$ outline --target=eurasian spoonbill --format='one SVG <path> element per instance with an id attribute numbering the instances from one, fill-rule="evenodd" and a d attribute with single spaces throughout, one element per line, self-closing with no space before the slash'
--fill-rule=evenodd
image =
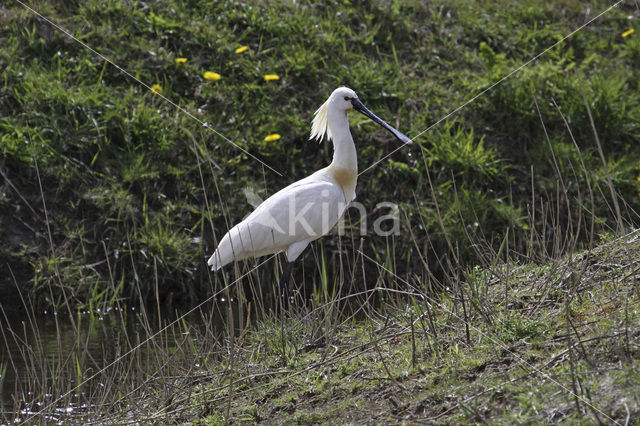
<path id="1" fill-rule="evenodd" d="M 370 118 L 389 131 L 403 143 L 412 144 L 410 139 L 375 115 L 364 106 L 354 91 L 345 87 L 340 87 L 332 92 L 329 98 L 315 113 L 312 123 L 310 140 L 326 138 L 333 141 L 334 149 L 333 160 L 330 165 L 282 189 L 261 203 L 252 213 L 226 233 L 208 262 L 214 271 L 234 261 L 285 251 L 287 260 L 279 284 L 279 293 L 283 292 L 288 304 L 288 282 L 292 264 L 312 241 L 328 233 L 343 215 L 349 203 L 356 197 L 357 165 L 356 149 L 349 129 L 348 114 L 352 108 Z"/>

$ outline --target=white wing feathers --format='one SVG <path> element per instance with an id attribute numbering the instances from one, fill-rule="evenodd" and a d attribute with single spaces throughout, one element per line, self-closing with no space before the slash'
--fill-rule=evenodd
<path id="1" fill-rule="evenodd" d="M 256 257 L 288 250 L 287 255 L 289 261 L 294 261 L 309 243 L 327 233 L 338 221 L 346 209 L 346 202 L 342 190 L 334 183 L 324 179 L 322 175 L 314 174 L 281 190 L 263 202 L 244 220 L 236 225 L 223 237 L 214 253 L 207 262 L 215 271 L 235 260 L 240 260 L 250 257 Z"/>

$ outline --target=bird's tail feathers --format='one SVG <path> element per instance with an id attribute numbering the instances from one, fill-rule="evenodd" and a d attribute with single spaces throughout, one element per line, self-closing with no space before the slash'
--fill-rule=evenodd
<path id="1" fill-rule="evenodd" d="M 212 267 L 211 268 L 212 271 L 217 271 L 221 269 L 223 265 L 222 265 L 220 257 L 218 250 L 216 250 L 213 255 L 209 258 L 207 264 Z"/>

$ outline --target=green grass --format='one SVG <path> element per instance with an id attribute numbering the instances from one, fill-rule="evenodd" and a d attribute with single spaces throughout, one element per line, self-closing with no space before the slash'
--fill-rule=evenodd
<path id="1" fill-rule="evenodd" d="M 169 414 L 176 422 L 197 418 L 202 423 L 261 421 L 284 423 L 326 423 L 345 422 L 368 423 L 392 422 L 483 423 L 613 423 L 635 418 L 640 410 L 638 395 L 638 323 L 640 303 L 637 290 L 638 231 L 620 239 L 612 240 L 594 250 L 539 266 L 528 264 L 509 269 L 505 264 L 498 265 L 495 274 L 480 274 L 476 280 L 490 279 L 479 309 L 467 299 L 468 318 L 464 318 L 459 299 L 429 300 L 436 334 L 429 329 L 427 311 L 421 302 L 409 307 L 370 311 L 367 321 L 337 321 L 334 332 L 324 329 L 325 337 L 332 337 L 319 347 L 308 344 L 312 332 L 301 317 L 293 317 L 281 328 L 280 323 L 264 323 L 250 330 L 234 354 L 233 391 L 229 392 L 229 370 L 221 371 L 218 365 L 230 365 L 228 356 L 205 369 L 209 376 L 189 397 L 177 398 L 172 404 L 138 412 L 141 420 Z M 296 351 L 284 357 L 277 341 L 281 332 Z M 574 280 L 566 280 L 567 272 L 574 273 Z M 505 302 L 503 285 L 509 284 Z"/>
<path id="2" fill-rule="evenodd" d="M 640 231 L 609 239 L 593 248 L 539 264 L 495 261 L 489 268 L 476 267 L 456 283 L 460 293 L 430 297 L 418 288 L 412 297 L 390 294 L 382 306 L 364 305 L 361 316 L 355 319 L 345 307 L 349 296 L 324 298 L 320 287 L 310 308 L 294 307 L 285 318 L 274 317 L 238 323 L 222 335 L 215 326 L 194 327 L 211 322 L 205 313 L 167 326 L 158 337 L 144 332 L 149 320 L 143 313 L 135 338 L 146 350 L 135 349 L 104 369 L 88 360 L 81 348 L 90 342 L 77 334 L 71 366 L 64 362 L 66 342 L 55 349 L 61 363 L 52 372 L 55 392 L 42 399 L 40 412 L 31 414 L 24 420 L 33 422 L 45 415 L 60 421 L 157 422 L 213 424 L 248 422 L 334 424 L 338 422 L 373 423 L 402 422 L 472 423 L 624 423 L 640 414 L 638 362 L 640 343 L 640 310 L 639 283 Z M 92 334 L 98 330 L 94 317 L 87 318 L 77 315 L 78 329 Z M 99 375 L 97 391 L 87 378 L 95 371 Z M 117 315 L 104 316 L 118 329 L 121 325 Z M 71 413 L 60 413 L 60 407 L 75 407 Z M 399 286 L 403 281 L 396 276 L 391 284 Z M 74 385 L 84 379 L 80 394 Z M 77 408 L 83 400 L 87 405 L 81 410 Z M 67 402 L 67 392 L 76 393 Z M 234 318 L 239 313 L 234 302 Z M 333 317 L 333 309 L 343 313 Z"/>
<path id="3" fill-rule="evenodd" d="M 164 298 L 172 292 L 186 305 L 202 299 L 210 280 L 204 261 L 228 225 L 243 217 L 251 208 L 239 194 L 245 186 L 257 187 L 264 196 L 328 163 L 331 149 L 306 142 L 310 118 L 332 89 L 342 84 L 355 88 L 369 107 L 410 135 L 417 134 L 585 22 L 585 5 L 570 0 L 552 6 L 526 2 L 505 6 L 489 1 L 358 3 L 340 5 L 338 14 L 318 5 L 285 3 L 165 2 L 146 7 L 143 3 L 87 1 L 60 5 L 40 0 L 31 6 L 147 85 L 160 84 L 164 96 L 285 175 L 278 176 L 209 130 L 19 4 L 10 2 L 2 19 L 0 114 L 2 168 L 9 181 L 1 201 L 6 211 L 17 211 L 3 232 L 2 262 L 10 264 L 21 282 L 50 280 L 57 294 L 66 283 L 38 265 L 52 252 L 42 227 L 44 213 L 35 168 L 37 159 L 50 221 L 54 255 L 60 275 L 73 276 L 81 265 L 101 264 L 86 272 L 105 285 L 111 280 L 104 257 L 110 256 L 113 280 L 125 282 L 118 297 L 136 298 L 135 281 L 147 295 L 157 275 Z M 582 97 L 585 92 L 616 189 L 628 208 L 638 210 L 640 96 L 636 69 L 640 44 L 636 34 L 621 38 L 638 10 L 624 3 L 489 91 L 452 117 L 418 138 L 416 148 L 399 152 L 360 178 L 357 199 L 370 207 L 383 200 L 399 203 L 404 218 L 401 236 L 393 242 L 397 259 L 417 259 L 413 238 L 439 279 L 445 279 L 441 266 L 453 258 L 445 239 L 457 242 L 457 258 L 471 264 L 479 262 L 462 231 L 465 226 L 493 241 L 502 241 L 505 230 L 510 228 L 511 248 L 540 253 L 541 245 L 530 247 L 529 230 L 551 220 L 545 206 L 530 203 L 531 197 L 542 196 L 548 206 L 558 206 L 569 219 L 553 225 L 557 231 L 574 233 L 578 243 L 587 241 L 585 219 L 575 228 L 584 206 L 587 180 L 597 196 L 591 210 L 598 232 L 608 232 L 614 224 L 605 178 Z M 353 116 L 352 127 L 358 147 L 361 170 L 393 150 L 386 134 L 363 117 Z M 583 166 L 553 99 L 568 120 L 584 162 Z M 87 287 L 69 283 L 69 291 L 81 302 L 89 297 Z M 385 249 L 386 241 L 371 235 L 371 253 Z M 202 78 L 204 71 L 215 71 L 223 77 L 215 83 Z M 592 2 L 590 16 L 605 9 L 607 2 Z M 563 181 L 570 204 L 555 192 Z M 283 138 L 265 143 L 264 136 L 277 131 Z M 263 74 L 277 73 L 281 80 L 264 82 Z M 422 266 L 415 262 L 406 272 L 420 273 Z M 250 49 L 238 55 L 234 50 L 244 44 Z M 353 250 L 350 239 L 342 239 L 346 250 Z M 443 220 L 439 223 L 434 197 Z"/>

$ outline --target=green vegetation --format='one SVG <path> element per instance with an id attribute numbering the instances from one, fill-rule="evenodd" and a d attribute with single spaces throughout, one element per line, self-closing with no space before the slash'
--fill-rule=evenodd
<path id="1" fill-rule="evenodd" d="M 299 423 L 345 421 L 541 422 L 620 421 L 638 416 L 638 236 L 627 233 L 640 224 L 640 38 L 638 5 L 625 1 L 567 39 L 562 39 L 612 5 L 607 1 L 508 2 L 485 0 L 288 2 L 245 2 L 202 0 L 29 2 L 40 16 L 14 0 L 0 6 L 0 240 L 0 322 L 21 306 L 31 315 L 44 309 L 67 313 L 71 321 L 111 309 L 187 310 L 223 292 L 236 302 L 225 333 L 211 325 L 226 315 L 227 303 L 216 303 L 201 332 L 184 320 L 173 326 L 188 334 L 175 349 L 155 335 L 145 314 L 144 333 L 123 346 L 132 352 L 95 380 L 123 379 L 83 402 L 124 412 L 119 421 L 204 418 L 209 422 L 268 420 Z M 383 200 L 399 204 L 400 235 L 360 237 L 356 211 L 347 213 L 347 235 L 332 234 L 312 244 L 294 270 L 296 310 L 284 321 L 271 311 L 273 276 L 280 266 L 273 259 L 255 270 L 253 261 L 213 274 L 205 262 L 226 230 L 252 209 L 242 192 L 247 187 L 263 198 L 330 162 L 331 146 L 307 142 L 313 112 L 340 84 L 354 88 L 370 109 L 416 140 L 415 147 L 398 150 L 387 133 L 356 113 L 350 118 L 360 165 L 357 199 L 370 209 L 369 226 L 381 213 L 373 208 Z M 61 396 L 72 388 L 67 377 L 88 378 L 86 360 L 74 356 L 73 367 L 65 361 L 46 372 L 46 360 L 31 361 L 33 376 L 57 376 L 55 392 L 40 382 L 35 394 Z M 143 341 L 157 357 L 145 367 L 141 367 L 135 341 Z M 142 402 L 138 386 L 151 386 L 155 393 Z M 0 360 L 0 387 L 10 364 Z M 554 47 L 515 73 L 511 72 L 558 42 Z M 196 373 L 193 367 L 195 359 L 208 370 Z M 3 343 L 21 340 L 7 332 Z M 204 78 L 205 72 L 215 72 L 222 78 Z M 242 276 L 242 285 L 226 287 Z"/>
<path id="2" fill-rule="evenodd" d="M 146 359 L 154 365 L 143 377 L 125 360 L 118 364 L 120 380 L 99 379 L 113 388 L 108 393 L 99 387 L 90 400 L 109 402 L 64 416 L 54 406 L 74 406 L 63 397 L 46 405 L 51 419 L 116 423 L 226 424 L 252 422 L 309 424 L 425 422 L 443 424 L 493 423 L 498 424 L 527 423 L 634 424 L 640 414 L 640 268 L 640 234 L 639 230 L 589 250 L 539 265 L 498 264 L 492 269 L 476 269 L 467 282 L 459 282 L 464 297 L 419 298 L 389 297 L 381 308 L 364 302 L 368 295 L 359 295 L 360 320 L 347 314 L 334 318 L 328 312 L 329 306 L 345 308 L 352 295 L 294 311 L 284 321 L 276 316 L 238 327 L 221 341 L 194 327 L 187 327 L 178 349 L 167 353 L 160 343 L 181 327 L 169 327 L 162 336 L 144 341 L 154 349 Z M 79 407 L 85 396 L 70 399 Z"/>
<path id="3" fill-rule="evenodd" d="M 239 192 L 250 185 L 263 197 L 329 162 L 331 148 L 306 142 L 312 113 L 335 87 L 345 84 L 357 90 L 368 106 L 409 135 L 416 135 L 479 92 L 490 89 L 454 116 L 417 138 L 418 147 L 401 150 L 359 178 L 358 200 L 371 208 L 382 200 L 399 203 L 403 220 L 401 236 L 391 242 L 370 234 L 364 247 L 369 255 L 384 254 L 391 243 L 402 274 L 425 274 L 416 247 L 438 279 L 447 281 L 442 267 L 455 258 L 468 265 L 479 262 L 464 232 L 486 239 L 496 250 L 509 229 L 510 248 L 531 255 L 549 254 L 552 235 L 569 233 L 578 245 L 599 233 L 617 230 L 612 200 L 583 97 L 584 91 L 616 191 L 625 202 L 623 213 L 639 210 L 640 174 L 640 82 L 635 72 L 640 62 L 640 44 L 637 34 L 622 38 L 638 12 L 632 5 L 622 4 L 495 87 L 495 82 L 584 23 L 585 3 L 568 1 L 555 5 L 482 2 L 348 2 L 333 10 L 322 5 L 281 2 L 274 4 L 201 1 L 139 2 L 38 2 L 32 7 L 126 71 L 129 76 L 19 4 L 10 2 L 2 14 L 0 111 L 3 227 L 0 263 L 9 264 L 17 280 L 43 304 L 58 305 L 68 298 L 76 305 L 89 303 L 95 287 L 104 288 L 103 300 L 152 298 L 156 276 L 163 301 L 172 293 L 175 301 L 190 305 L 208 295 L 211 279 L 204 261 L 229 224 L 244 216 L 251 209 Z M 351 118 L 362 170 L 395 149 L 386 133 L 358 115 Z M 277 175 L 206 127 L 204 122 L 285 176 Z M 357 238 L 339 241 L 347 254 L 360 245 Z M 588 18 L 605 9 L 607 2 L 593 2 Z M 181 110 L 149 90 L 154 83 Z M 221 74 L 220 81 L 208 81 L 202 76 L 207 70 Z M 336 236 L 317 243 L 319 247 L 338 244 Z M 14 287 L 13 276 L 4 274 L 3 287 Z M 283 135 L 279 141 L 263 141 L 271 132 Z M 279 74 L 280 80 L 265 82 L 263 74 Z M 307 270 L 315 263 L 307 256 Z M 540 239 L 530 239 L 532 228 Z"/>

